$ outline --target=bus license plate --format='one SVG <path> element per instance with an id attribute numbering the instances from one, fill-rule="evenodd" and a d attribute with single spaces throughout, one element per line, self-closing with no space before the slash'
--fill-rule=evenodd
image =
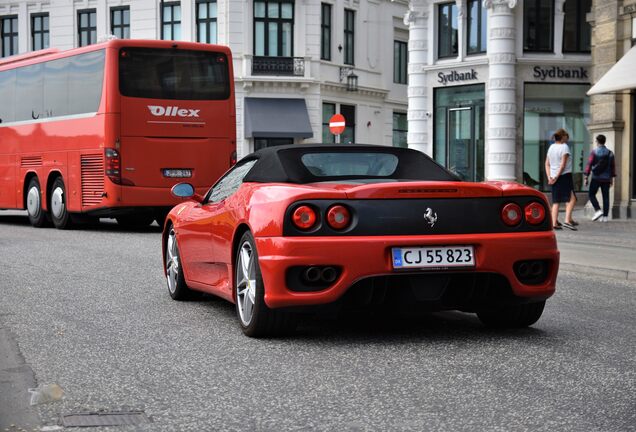
<path id="1" fill-rule="evenodd" d="M 457 246 L 437 247 L 424 247 L 392 248 L 393 269 L 414 268 L 436 268 L 459 267 L 475 267 L 474 247 L 471 245 L 455 245 Z"/>
<path id="2" fill-rule="evenodd" d="M 164 177 L 173 178 L 190 178 L 192 175 L 192 170 L 190 169 L 163 169 L 163 173 Z"/>

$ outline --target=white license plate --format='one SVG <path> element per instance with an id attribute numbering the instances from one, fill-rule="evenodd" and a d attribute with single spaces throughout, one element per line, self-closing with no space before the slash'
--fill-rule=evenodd
<path id="1" fill-rule="evenodd" d="M 163 169 L 163 173 L 164 177 L 173 178 L 190 178 L 192 175 L 192 170 L 190 169 Z"/>
<path id="2" fill-rule="evenodd" d="M 414 247 L 392 248 L 393 266 L 394 269 L 412 268 L 436 268 L 459 267 L 475 267 L 474 247 L 471 245 L 455 245 L 457 246 L 435 247 Z"/>

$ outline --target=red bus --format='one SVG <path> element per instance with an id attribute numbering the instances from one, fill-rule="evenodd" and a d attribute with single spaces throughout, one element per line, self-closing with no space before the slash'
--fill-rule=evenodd
<path id="1" fill-rule="evenodd" d="M 123 225 L 146 225 L 157 219 L 161 225 L 168 211 L 176 202 L 170 193 L 171 187 L 185 178 L 202 193 L 236 161 L 236 128 L 232 60 L 229 48 L 215 45 L 172 41 L 112 40 L 107 42 L 65 51 L 50 49 L 4 59 L 0 63 L 0 209 L 26 209 L 32 226 L 41 227 L 51 222 L 58 228 L 67 228 L 75 221 L 89 217 L 114 217 Z"/>

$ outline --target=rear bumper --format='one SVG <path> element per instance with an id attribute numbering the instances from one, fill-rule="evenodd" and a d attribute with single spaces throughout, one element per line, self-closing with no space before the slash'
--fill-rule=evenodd
<path id="1" fill-rule="evenodd" d="M 121 206 L 132 207 L 154 206 L 171 207 L 184 201 L 182 199 L 173 197 L 170 192 L 172 188 L 168 187 L 155 188 L 149 187 L 127 186 L 121 186 L 121 200 L 119 200 Z M 208 188 L 206 187 L 197 187 L 195 189 L 196 193 L 203 195 L 207 192 Z"/>
<path id="2" fill-rule="evenodd" d="M 265 288 L 265 303 L 272 308 L 324 304 L 336 301 L 356 282 L 369 277 L 420 272 L 416 271 L 393 271 L 391 248 L 399 246 L 427 246 L 474 245 L 475 250 L 476 266 L 470 269 L 443 270 L 447 272 L 472 272 L 500 274 L 507 279 L 515 296 L 530 298 L 546 298 L 554 294 L 559 261 L 556 239 L 552 231 L 529 233 L 425 236 L 308 237 L 260 237 L 255 239 Z M 299 292 L 290 290 L 286 282 L 287 270 L 292 266 L 333 265 L 342 268 L 339 278 L 328 288 L 317 292 Z M 515 263 L 523 260 L 544 260 L 549 263 L 547 277 L 543 283 L 530 285 L 522 284 L 515 274 L 513 267 Z"/>
<path id="3" fill-rule="evenodd" d="M 185 200 L 173 197 L 170 192 L 171 188 L 163 187 L 159 188 L 131 186 L 121 186 L 110 184 L 106 191 L 106 196 L 100 205 L 83 207 L 82 209 L 85 213 L 96 216 L 114 216 L 159 210 L 166 211 Z M 195 187 L 196 193 L 203 195 L 207 193 L 208 187 Z"/>

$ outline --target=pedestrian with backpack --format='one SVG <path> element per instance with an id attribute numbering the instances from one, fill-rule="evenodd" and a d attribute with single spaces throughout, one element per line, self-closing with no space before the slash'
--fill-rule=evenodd
<path id="1" fill-rule="evenodd" d="M 607 222 L 609 210 L 609 190 L 613 183 L 616 176 L 614 153 L 605 146 L 606 137 L 601 134 L 596 137 L 596 148 L 590 153 L 585 171 L 584 170 L 586 186 L 591 172 L 592 178 L 590 182 L 588 191 L 589 199 L 595 211 L 592 220 L 596 221 L 600 219 L 601 222 Z M 602 194 L 603 208 L 602 212 L 596 195 L 600 188 Z"/>

